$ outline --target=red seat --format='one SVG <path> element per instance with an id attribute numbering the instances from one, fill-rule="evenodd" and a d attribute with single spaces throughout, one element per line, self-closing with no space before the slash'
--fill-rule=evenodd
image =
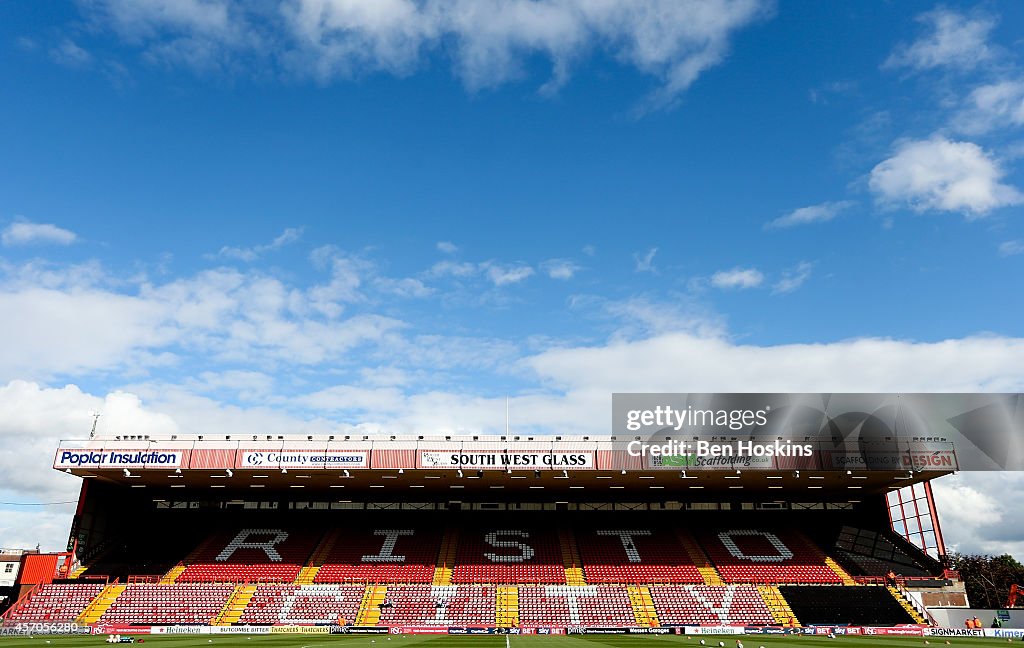
<path id="1" fill-rule="evenodd" d="M 236 529 L 220 533 L 205 542 L 177 579 L 177 583 L 276 582 L 291 582 L 295 580 L 322 536 L 321 531 L 291 530 L 275 527 Z"/>
<path id="2" fill-rule="evenodd" d="M 672 585 L 668 586 L 652 586 L 649 591 L 661 624 L 714 625 L 769 625 L 773 623 L 772 614 L 755 586 L 713 586 Z"/>
<path id="3" fill-rule="evenodd" d="M 648 583 L 704 583 L 703 579 L 689 554 L 680 542 L 674 531 L 669 529 L 608 527 L 576 531 L 576 537 L 587 583 L 643 584 Z"/>
<path id="4" fill-rule="evenodd" d="M 36 588 L 29 597 L 11 610 L 6 620 L 13 623 L 22 622 L 71 622 L 78 618 L 93 599 L 103 591 L 105 584 L 44 584 Z"/>
<path id="5" fill-rule="evenodd" d="M 738 528 L 700 534 L 699 538 L 709 557 L 725 582 L 738 583 L 842 583 L 840 576 L 825 563 L 825 555 L 798 531 L 778 529 L 773 530 Z"/>

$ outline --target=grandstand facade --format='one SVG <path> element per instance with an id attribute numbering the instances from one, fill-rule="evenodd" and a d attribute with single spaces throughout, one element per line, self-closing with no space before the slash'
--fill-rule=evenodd
<path id="1" fill-rule="evenodd" d="M 592 628 L 772 627 L 787 629 L 815 623 L 886 627 L 929 623 L 920 591 L 940 591 L 963 597 L 955 575 L 944 568 L 939 524 L 927 482 L 953 469 L 835 470 L 803 464 L 679 466 L 628 456 L 612 437 L 456 437 L 365 438 L 128 438 L 62 442 L 53 467 L 83 478 L 66 557 L 52 579 L 27 589 L 4 615 L 4 624 L 73 623 L 102 631 L 191 626 L 259 628 L 304 626 L 361 631 L 445 632 L 452 628 L 537 633 Z"/>

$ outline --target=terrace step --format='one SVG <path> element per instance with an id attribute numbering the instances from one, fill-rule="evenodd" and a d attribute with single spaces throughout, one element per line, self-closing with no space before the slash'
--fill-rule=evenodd
<path id="1" fill-rule="evenodd" d="M 76 623 L 83 625 L 88 625 L 96 623 L 111 606 L 121 593 L 126 589 L 127 585 L 121 584 L 110 584 L 85 608 L 80 616 L 76 619 Z"/>
<path id="2" fill-rule="evenodd" d="M 826 556 L 824 559 L 825 564 L 837 574 L 841 578 L 844 585 L 853 586 L 859 585 L 859 583 L 841 566 L 831 557 Z"/>
<path id="3" fill-rule="evenodd" d="M 677 530 L 676 534 L 679 541 L 698 570 L 706 585 L 721 586 L 725 583 L 701 547 L 689 533 L 681 530 Z"/>
<path id="4" fill-rule="evenodd" d="M 775 623 L 785 626 L 795 627 L 800 625 L 799 622 L 789 604 L 785 599 L 781 592 L 777 587 L 770 585 L 758 585 L 757 589 L 769 610 Z"/>
<path id="5" fill-rule="evenodd" d="M 375 626 L 379 623 L 381 611 L 379 605 L 385 601 L 387 590 L 387 586 L 367 586 L 356 617 L 356 626 Z"/>
<path id="6" fill-rule="evenodd" d="M 559 530 L 559 540 L 565 572 L 566 584 L 572 586 L 584 586 L 587 584 L 581 562 L 575 537 L 569 530 L 563 528 Z"/>
<path id="7" fill-rule="evenodd" d="M 456 550 L 458 543 L 458 531 L 454 528 L 449 527 L 445 530 L 438 556 L 432 583 L 435 586 L 448 586 L 452 584 L 452 575 L 455 562 Z"/>
<path id="8" fill-rule="evenodd" d="M 211 625 L 218 626 L 230 626 L 239 621 L 244 611 L 256 592 L 257 586 L 253 585 L 238 585 L 221 610 L 211 623 Z"/>
<path id="9" fill-rule="evenodd" d="M 637 625 L 641 627 L 659 627 L 660 623 L 651 595 L 649 587 L 645 586 L 628 586 L 627 589 L 632 609 Z"/>
<path id="10" fill-rule="evenodd" d="M 519 591 L 517 586 L 498 586 L 496 592 L 496 626 L 500 628 L 514 628 L 519 627 Z"/>
<path id="11" fill-rule="evenodd" d="M 185 571 L 186 567 L 180 564 L 171 568 L 159 581 L 160 584 L 174 584 L 179 576 Z"/>
<path id="12" fill-rule="evenodd" d="M 926 624 L 927 622 L 922 615 L 900 590 L 895 587 L 890 585 L 887 589 L 902 607 L 917 624 Z"/>

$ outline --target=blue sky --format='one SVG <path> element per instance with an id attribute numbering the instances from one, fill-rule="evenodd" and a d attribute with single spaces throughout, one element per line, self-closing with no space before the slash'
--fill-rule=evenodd
<path id="1" fill-rule="evenodd" d="M 3 501 L 69 500 L 76 482 L 42 472 L 57 438 L 86 434 L 93 411 L 102 411 L 101 431 L 308 433 L 339 430 L 488 432 L 502 427 L 506 393 L 519 429 L 541 432 L 605 431 L 611 391 L 866 391 L 1021 390 L 1024 385 L 1021 281 L 1024 276 L 1024 67 L 1020 38 L 1024 9 L 1019 3 L 593 2 L 513 0 L 509 2 L 288 0 L 86 0 L 63 3 L 8 2 L 0 6 L 0 290 L 0 431 Z M 943 487 L 945 498 L 984 511 L 953 540 L 974 550 L 1024 549 L 1022 538 L 1004 533 L 1016 505 L 964 480 Z M 0 542 L 34 543 L 40 529 L 62 535 L 67 513 L 0 507 Z"/>

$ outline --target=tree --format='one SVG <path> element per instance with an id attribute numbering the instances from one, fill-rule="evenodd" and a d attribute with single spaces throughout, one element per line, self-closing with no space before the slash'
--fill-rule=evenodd
<path id="1" fill-rule="evenodd" d="M 1001 609 L 1005 604 L 1010 588 L 1014 584 L 1024 585 L 1024 566 L 1010 555 L 996 556 L 953 554 L 950 559 L 952 568 L 958 571 L 967 591 L 972 607 Z"/>

